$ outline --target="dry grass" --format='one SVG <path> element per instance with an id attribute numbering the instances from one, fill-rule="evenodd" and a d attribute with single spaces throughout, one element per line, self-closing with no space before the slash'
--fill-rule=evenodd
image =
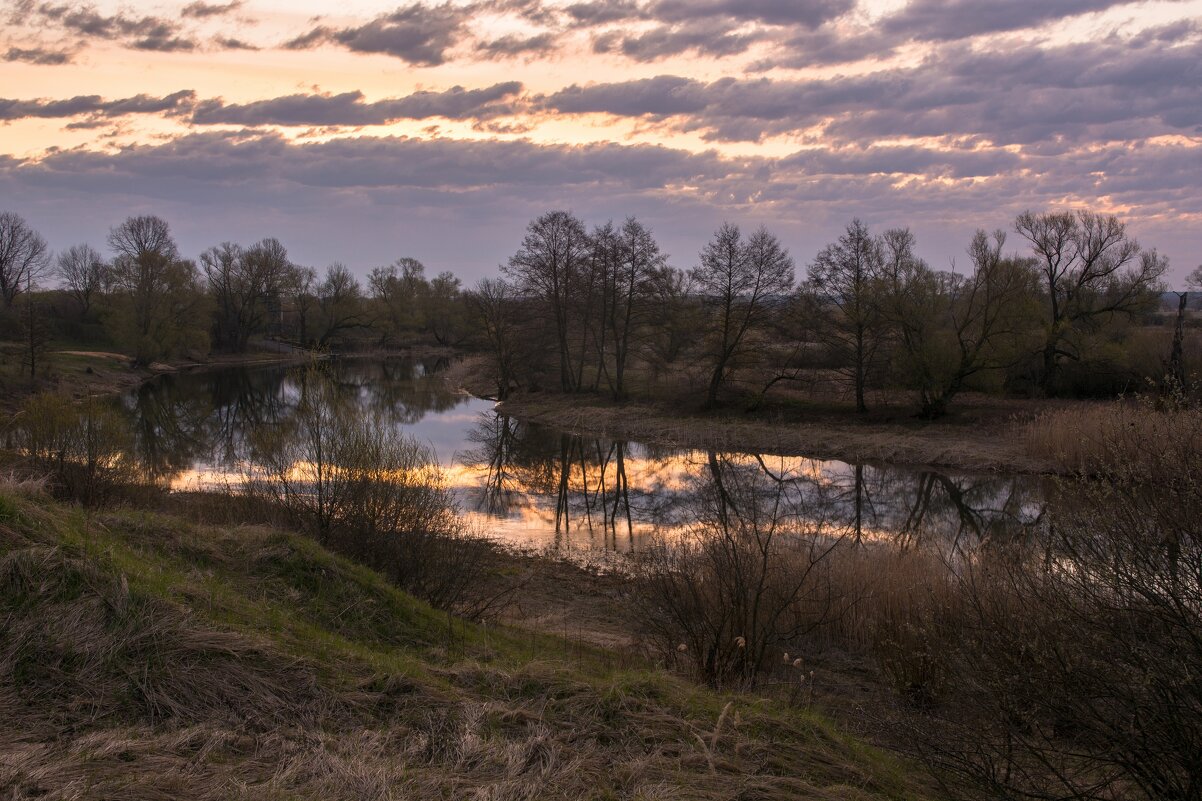
<path id="1" fill-rule="evenodd" d="M 1029 423 L 1024 432 L 1025 447 L 1031 454 L 1052 464 L 1061 472 L 1084 475 L 1094 475 L 1121 464 L 1130 469 L 1144 471 L 1149 480 L 1154 480 L 1156 467 L 1165 464 L 1185 465 L 1202 460 L 1202 408 L 1174 405 L 1159 409 L 1152 399 L 1126 399 L 1111 403 L 1045 412 Z"/>
<path id="2" fill-rule="evenodd" d="M 3 489 L 0 493 L 0 618 L 7 628 L 0 642 L 0 796 L 13 799 L 158 798 L 457 798 L 522 799 L 913 798 L 915 783 L 896 762 L 838 733 L 821 718 L 756 699 L 712 693 L 647 668 L 613 668 L 613 656 L 532 634 L 475 627 L 437 613 L 391 587 L 378 576 L 295 536 L 264 528 L 194 526 L 172 517 L 126 512 L 92 514 Z"/>

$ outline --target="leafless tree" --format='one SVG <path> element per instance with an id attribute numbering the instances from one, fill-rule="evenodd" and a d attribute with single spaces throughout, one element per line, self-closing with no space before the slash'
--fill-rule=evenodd
<path id="1" fill-rule="evenodd" d="M 518 303 L 513 285 L 501 279 L 482 279 L 468 295 L 468 304 L 490 347 L 493 359 L 497 390 L 496 399 L 506 399 L 517 378 L 520 347 L 520 327 L 517 319 Z"/>
<path id="2" fill-rule="evenodd" d="M 1021 354 L 1021 346 L 1032 326 L 1036 287 L 1031 263 L 1002 255 L 1006 234 L 998 230 L 991 239 L 984 231 L 977 231 L 968 250 L 974 269 L 969 276 L 933 271 L 913 253 L 914 238 L 908 229 L 894 229 L 883 234 L 880 307 L 887 323 L 898 339 L 902 359 L 897 366 L 907 382 L 917 388 L 923 417 L 940 417 L 968 380 L 985 371 L 1009 367 Z"/>
<path id="3" fill-rule="evenodd" d="M 134 352 L 136 362 L 143 364 L 190 346 L 207 347 L 204 321 L 207 314 L 206 303 L 195 264 L 180 258 L 166 221 L 154 216 L 130 217 L 110 232 L 109 243 L 115 254 L 111 270 L 115 304 L 107 320 L 116 337 Z"/>
<path id="4" fill-rule="evenodd" d="M 424 315 L 426 329 L 440 345 L 451 346 L 460 344 L 467 335 L 466 324 L 466 312 L 460 279 L 448 271 L 444 271 L 428 281 L 426 289 Z"/>
<path id="5" fill-rule="evenodd" d="M 1182 391 L 1186 386 L 1187 378 L 1184 349 L 1186 311 L 1187 311 L 1190 291 L 1202 290 L 1202 265 L 1190 272 L 1185 281 L 1186 290 L 1178 292 L 1178 306 L 1171 349 L 1166 371 L 1166 395 Z"/>
<path id="6" fill-rule="evenodd" d="M 404 257 L 387 266 L 375 268 L 369 273 L 368 284 L 372 299 L 381 307 L 386 329 L 384 336 L 391 334 L 394 338 L 420 331 L 424 325 L 425 300 L 427 284 L 424 265 L 415 258 Z"/>
<path id="7" fill-rule="evenodd" d="M 877 292 L 884 256 L 881 243 L 860 220 L 854 219 L 835 243 L 826 246 L 809 266 L 809 289 L 815 296 L 815 306 L 825 318 L 819 330 L 825 335 L 840 361 L 849 364 L 848 370 L 854 390 L 857 411 L 867 411 L 865 396 L 869 375 L 883 338 L 880 328 L 881 318 Z"/>
<path id="8" fill-rule="evenodd" d="M 1029 211 L 1017 216 L 1015 230 L 1028 241 L 1038 262 L 1047 303 L 1046 332 L 1042 349 L 1042 388 L 1051 392 L 1057 377 L 1061 358 L 1079 359 L 1081 355 L 1073 343 L 1074 329 L 1092 327 L 1113 316 L 1134 314 L 1147 306 L 1151 294 L 1158 289 L 1160 278 L 1167 268 L 1167 261 L 1153 251 L 1142 251 L 1137 241 L 1127 235 L 1125 226 L 1118 218 L 1085 211 L 1033 213 Z"/>
<path id="9" fill-rule="evenodd" d="M 228 242 L 201 253 L 201 263 L 217 307 L 215 331 L 218 344 L 233 352 L 245 352 L 251 336 L 263 330 L 271 302 L 278 300 L 290 267 L 286 249 L 277 239 L 267 238 L 246 249 Z"/>
<path id="10" fill-rule="evenodd" d="M 518 291 L 540 299 L 552 320 L 558 351 L 561 390 L 566 391 L 578 390 L 580 370 L 576 369 L 571 344 L 572 327 L 571 308 L 588 254 L 589 238 L 582 222 L 568 211 L 551 211 L 531 222 L 520 249 L 502 268 L 503 273 L 512 279 Z"/>
<path id="11" fill-rule="evenodd" d="M 97 251 L 88 245 L 82 244 L 70 247 L 57 256 L 57 274 L 69 291 L 79 304 L 82 316 L 86 317 L 92 306 L 94 298 L 104 290 L 108 277 L 108 266 Z"/>
<path id="12" fill-rule="evenodd" d="M 296 318 L 296 332 L 297 342 L 303 347 L 308 347 L 310 343 L 309 325 L 313 309 L 316 304 L 315 286 L 317 277 L 315 269 L 309 267 L 294 265 L 286 271 L 282 284 L 282 294 L 290 303 L 292 312 Z"/>
<path id="13" fill-rule="evenodd" d="M 325 278 L 316 290 L 322 319 L 322 333 L 317 344 L 324 346 L 339 334 L 345 331 L 365 326 L 367 321 L 362 308 L 362 289 L 358 281 L 342 263 L 334 263 L 327 270 Z"/>
<path id="14" fill-rule="evenodd" d="M 0 294 L 6 308 L 11 308 L 17 296 L 31 286 L 35 285 L 49 267 L 48 249 L 46 241 L 20 216 L 12 212 L 2 212 L 0 216 Z"/>
<path id="15" fill-rule="evenodd" d="M 749 334 L 765 321 L 771 310 L 773 299 L 778 299 L 791 289 L 794 279 L 794 262 L 776 237 L 761 227 L 745 241 L 736 225 L 724 223 L 700 254 L 700 265 L 692 271 L 692 278 L 698 291 L 715 310 L 707 333 L 712 369 L 705 400 L 706 406 L 713 406 L 733 364 L 745 345 Z"/>
<path id="16" fill-rule="evenodd" d="M 609 372 L 602 345 L 602 365 L 615 400 L 623 400 L 626 395 L 626 372 L 630 359 L 634 335 L 648 318 L 657 279 L 666 266 L 666 257 L 661 251 L 650 230 L 635 218 L 631 217 L 604 242 L 595 242 L 594 247 L 602 247 L 613 256 L 605 260 L 606 268 L 603 274 L 603 328 L 608 331 L 613 351 L 613 372 Z"/>

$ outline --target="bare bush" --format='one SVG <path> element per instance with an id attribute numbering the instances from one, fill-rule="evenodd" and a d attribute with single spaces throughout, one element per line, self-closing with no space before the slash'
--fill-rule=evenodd
<path id="1" fill-rule="evenodd" d="M 823 534 L 820 520 L 809 519 L 794 505 L 797 495 L 787 493 L 786 483 L 802 478 L 774 474 L 760 464 L 738 464 L 710 458 L 710 474 L 697 492 L 697 522 L 677 538 L 652 543 L 635 561 L 635 599 L 644 633 L 665 659 L 685 662 L 698 677 L 714 686 L 754 684 L 760 674 L 781 659 L 781 653 L 832 617 L 839 602 L 830 583 L 828 558 L 840 542 Z"/>
<path id="2" fill-rule="evenodd" d="M 954 616 L 911 615 L 913 640 L 898 648 L 911 662 L 934 641 L 941 673 L 953 677 L 932 716 L 914 726 L 908 741 L 938 773 L 969 791 L 997 798 L 1082 799 L 1202 799 L 1202 675 L 1202 467 L 1196 444 L 1202 440 L 1202 417 L 1185 411 L 1162 413 L 1133 404 L 1104 410 L 1094 421 L 1097 438 L 1081 458 L 1093 480 L 1065 485 L 1066 502 L 1045 534 L 1034 542 L 989 547 L 954 575 Z"/>
<path id="3" fill-rule="evenodd" d="M 248 491 L 275 504 L 297 526 L 323 544 L 384 573 L 398 585 L 435 606 L 479 618 L 509 594 L 505 591 L 482 594 L 481 581 L 488 568 L 489 543 L 465 527 L 432 452 L 391 424 L 382 414 L 344 408 L 326 377 L 315 370 L 307 374 L 298 408 L 288 428 L 265 433 L 257 444 L 261 464 L 247 480 Z"/>
<path id="4" fill-rule="evenodd" d="M 11 422 L 12 443 L 26 460 L 28 470 L 45 476 L 53 493 L 58 496 L 90 506 L 100 505 L 141 483 L 136 465 L 130 454 L 131 436 L 128 424 L 113 407 L 92 398 L 77 405 L 65 396 L 44 392 L 30 399 Z"/>

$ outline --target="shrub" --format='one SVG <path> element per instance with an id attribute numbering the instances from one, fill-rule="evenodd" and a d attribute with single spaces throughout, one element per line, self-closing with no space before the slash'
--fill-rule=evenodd
<path id="1" fill-rule="evenodd" d="M 435 606 L 479 618 L 507 595 L 506 591 L 485 593 L 481 580 L 487 571 L 490 547 L 487 541 L 468 530 L 458 517 L 453 498 L 431 451 L 398 429 L 381 414 L 344 408 L 326 377 L 315 370 L 307 375 L 296 413 L 288 425 L 261 435 L 256 445 L 261 465 L 247 480 L 248 491 L 278 507 L 296 526 L 325 545 L 380 571 L 403 588 Z"/>
<path id="2" fill-rule="evenodd" d="M 91 506 L 102 505 L 140 483 L 138 471 L 130 454 L 131 436 L 127 422 L 117 410 L 95 399 L 89 399 L 77 405 L 68 398 L 54 393 L 42 393 L 31 398 L 12 420 L 10 432 L 13 445 L 27 461 L 30 471 L 46 475 L 50 490 L 57 496 Z"/>
<path id="3" fill-rule="evenodd" d="M 1150 401 L 1102 407 L 1074 423 L 1086 436 L 1069 463 L 1092 478 L 1064 484 L 1061 494 L 1075 501 L 1061 505 L 1046 531 L 1032 542 L 995 546 L 982 551 L 956 575 L 957 614 L 951 625 L 917 617 L 918 644 L 938 640 L 945 669 L 954 679 L 933 722 L 915 726 L 910 740 L 929 765 L 975 791 L 1001 798 L 1086 799 L 1200 799 L 1202 790 L 1202 634 L 1202 414 L 1178 406 L 1158 412 Z"/>
<path id="4" fill-rule="evenodd" d="M 643 634 L 666 662 L 684 662 L 699 678 L 712 685 L 754 685 L 759 675 L 777 663 L 784 651 L 828 620 L 841 600 L 832 592 L 827 561 L 839 541 L 821 534 L 821 521 L 807 522 L 802 510 L 791 505 L 798 495 L 785 492 L 788 481 L 755 464 L 741 464 L 710 457 L 711 474 L 696 490 L 698 522 L 675 538 L 653 542 L 634 558 L 635 594 Z"/>

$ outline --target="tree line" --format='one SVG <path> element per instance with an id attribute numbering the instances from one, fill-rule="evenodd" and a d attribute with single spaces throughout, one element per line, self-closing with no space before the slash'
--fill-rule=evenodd
<path id="1" fill-rule="evenodd" d="M 618 401 L 629 395 L 634 365 L 645 383 L 684 364 L 702 376 L 695 389 L 708 408 L 732 392 L 761 396 L 776 383 L 810 380 L 818 371 L 835 375 L 859 411 L 867 411 L 870 390 L 894 387 L 913 391 L 924 416 L 939 417 L 962 390 L 1026 384 L 1028 391 L 1053 394 L 1066 391 L 1066 365 L 1089 363 L 1123 348 L 1126 328 L 1158 308 L 1167 259 L 1155 250 L 1141 247 L 1119 219 L 1087 211 L 1024 213 L 1013 224 L 1021 249 L 1007 251 L 1010 232 L 977 230 L 966 248 L 967 270 L 936 270 L 917 256 L 915 235 L 904 227 L 873 233 L 857 219 L 811 259 L 799 283 L 795 261 L 776 236 L 762 226 L 749 233 L 725 222 L 701 249 L 694 269 L 672 268 L 646 225 L 631 217 L 619 226 L 609 221 L 590 230 L 570 212 L 552 210 L 531 222 L 519 249 L 501 268 L 502 277 L 482 281 L 467 297 L 493 355 L 498 397 L 518 388 L 551 387 L 563 392 L 606 390 Z M 1202 267 L 1190 280 L 1202 283 Z"/>
<path id="2" fill-rule="evenodd" d="M 57 279 L 61 304 L 51 306 L 79 340 L 106 338 L 142 364 L 191 352 L 245 352 L 256 338 L 268 337 L 306 348 L 389 347 L 417 342 L 484 349 L 489 355 L 498 398 L 518 389 L 606 393 L 619 401 L 687 375 L 690 392 L 709 408 L 736 398 L 756 403 L 773 387 L 830 378 L 860 412 L 868 410 L 873 392 L 896 389 L 912 392 L 923 415 L 936 418 L 965 389 L 1004 389 L 1053 394 L 1098 391 L 1097 374 L 1118 376 L 1100 388 L 1109 392 L 1141 370 L 1186 380 L 1181 343 L 1187 303 L 1182 299 L 1170 362 L 1149 371 L 1146 359 L 1136 355 L 1132 326 L 1157 309 L 1168 259 L 1137 242 L 1118 218 L 1088 211 L 1023 213 L 1008 231 L 977 231 L 966 246 L 966 269 L 937 270 L 917 256 L 916 236 L 906 227 L 875 233 L 857 219 L 807 263 L 800 281 L 794 257 L 764 226 L 749 232 L 725 222 L 702 247 L 692 269 L 673 267 L 648 226 L 634 217 L 589 227 L 571 212 L 555 209 L 531 221 L 516 252 L 489 278 L 466 290 L 449 271 L 428 278 L 421 262 L 408 257 L 370 271 L 365 284 L 339 262 L 323 272 L 291 262 L 284 244 L 271 237 L 247 246 L 225 242 L 205 250 L 196 261 L 182 257 L 166 221 L 154 216 L 131 217 L 109 232 L 107 257 L 85 243 L 52 256 L 44 239 L 16 213 L 0 213 L 0 291 L 11 332 L 20 331 L 31 376 L 36 373 L 38 347 L 49 338 L 34 307 L 37 286 Z M 1191 286 L 1202 286 L 1202 266 L 1191 276 Z M 26 296 L 25 318 L 16 312 Z"/>
<path id="3" fill-rule="evenodd" d="M 371 271 L 366 286 L 343 264 L 333 263 L 320 276 L 315 269 L 294 263 L 280 240 L 268 237 L 250 245 L 225 242 L 207 249 L 195 260 L 183 257 L 166 221 L 156 216 L 133 216 L 111 229 L 107 241 L 107 257 L 89 244 L 78 244 L 52 255 L 44 238 L 16 213 L 0 213 L 0 321 L 10 338 L 23 340 L 30 376 L 36 375 L 37 355 L 50 337 L 45 321 L 58 321 L 62 339 L 90 342 L 106 342 L 132 356 L 138 366 L 190 353 L 246 353 L 255 338 L 273 338 L 311 349 L 328 348 L 352 339 L 387 347 L 424 337 L 444 345 L 458 345 L 467 332 L 459 279 L 446 271 L 428 280 L 421 262 L 406 258 Z M 58 292 L 37 291 L 54 282 Z"/>

